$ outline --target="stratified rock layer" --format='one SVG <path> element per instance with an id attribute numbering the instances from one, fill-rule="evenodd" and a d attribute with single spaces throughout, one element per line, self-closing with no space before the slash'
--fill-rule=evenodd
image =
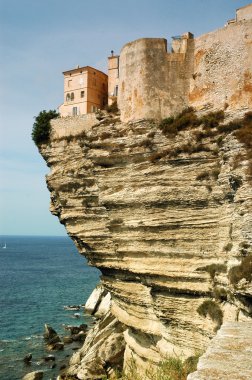
<path id="1" fill-rule="evenodd" d="M 218 136 L 205 138 L 199 142 L 193 129 L 183 131 L 174 137 L 165 137 L 154 122 L 146 120 L 124 124 L 117 119 L 106 118 L 88 129 L 72 137 L 70 131 L 64 136 L 54 133 L 49 145 L 40 146 L 40 151 L 52 170 L 47 177 L 47 184 L 51 194 L 51 212 L 58 216 L 81 253 L 87 257 L 90 264 L 99 268 L 102 273 L 102 286 L 111 293 L 112 301 L 111 313 L 123 326 L 126 345 L 123 364 L 134 358 L 140 367 L 151 361 L 155 364 L 163 357 L 174 353 L 181 356 L 189 356 L 205 349 L 218 327 L 216 320 L 199 315 L 197 309 L 207 298 L 213 298 L 213 290 L 225 289 L 225 297 L 213 300 L 223 312 L 223 321 L 246 320 L 251 314 L 251 307 L 248 300 L 251 295 L 246 283 L 235 289 L 229 284 L 227 273 L 230 266 L 239 263 L 243 247 L 250 247 L 252 239 L 252 191 L 246 175 L 247 163 L 244 149 L 232 133 L 224 136 L 220 147 Z M 78 379 L 85 379 L 85 362 L 78 367 Z M 60 128 L 62 120 L 53 120 L 54 131 Z M 206 269 L 213 263 L 217 269 L 213 272 Z M 236 158 L 238 154 L 244 158 L 237 163 Z"/>

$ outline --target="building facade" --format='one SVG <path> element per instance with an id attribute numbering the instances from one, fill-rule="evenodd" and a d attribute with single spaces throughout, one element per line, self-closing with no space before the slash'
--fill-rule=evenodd
<path id="1" fill-rule="evenodd" d="M 108 59 L 108 103 L 110 106 L 113 102 L 117 101 L 119 85 L 119 62 L 120 56 L 118 55 L 114 55 L 113 51 L 111 51 L 111 55 Z"/>
<path id="2" fill-rule="evenodd" d="M 62 117 L 71 116 L 75 116 L 89 113 L 97 111 L 99 109 L 103 109 L 107 105 L 108 95 L 108 76 L 104 73 L 96 69 L 89 66 L 79 67 L 63 72 L 64 78 L 64 103 L 59 108 L 59 112 Z"/>
<path id="3" fill-rule="evenodd" d="M 231 20 L 222 28 L 195 38 L 190 32 L 179 36 L 172 37 L 171 49 L 168 49 L 166 38 L 143 38 L 127 43 L 122 49 L 119 55 L 114 55 L 113 50 L 108 58 L 108 76 L 104 73 L 89 66 L 78 68 L 64 72 L 64 103 L 58 108 L 61 116 L 85 114 L 93 112 L 117 101 L 121 114 L 121 120 L 125 122 L 136 119 L 146 118 L 161 119 L 177 113 L 186 107 L 191 106 L 198 110 L 212 110 L 222 107 L 229 110 L 252 108 L 252 3 L 237 10 L 235 19 Z"/>
<path id="4" fill-rule="evenodd" d="M 189 33 L 178 36 L 172 38 L 172 49 L 168 50 L 166 38 L 142 38 L 126 44 L 120 52 L 120 66 L 118 90 L 118 107 L 121 113 L 121 120 L 125 122 L 145 118 L 162 119 L 178 113 L 187 107 L 191 106 L 198 110 L 214 110 L 222 108 L 232 112 L 238 109 L 246 111 L 252 109 L 252 3 L 237 10 L 235 19 L 231 20 L 222 28 L 195 38 Z"/>

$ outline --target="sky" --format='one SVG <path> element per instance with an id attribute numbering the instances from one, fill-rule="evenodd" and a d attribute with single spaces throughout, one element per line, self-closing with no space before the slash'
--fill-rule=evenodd
<path id="1" fill-rule="evenodd" d="M 63 102 L 63 77 L 62 72 L 75 67 L 89 65 L 106 72 L 106 63 L 112 49 L 117 55 L 125 43 L 143 37 L 158 37 L 170 39 L 174 36 L 189 31 L 197 36 L 222 27 L 227 20 L 235 17 L 235 9 L 251 3 L 246 0 L 90 0 L 0 0 L 0 235 L 66 235 L 65 228 L 61 225 L 56 217 L 51 215 L 49 209 L 50 196 L 45 184 L 45 176 L 49 170 L 31 139 L 31 132 L 35 117 L 42 110 L 56 109 Z"/>

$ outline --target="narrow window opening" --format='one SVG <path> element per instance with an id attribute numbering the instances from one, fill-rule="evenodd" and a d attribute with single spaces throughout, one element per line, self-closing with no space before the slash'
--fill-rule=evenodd
<path id="1" fill-rule="evenodd" d="M 73 107 L 72 112 L 73 116 L 77 116 L 78 114 L 78 108 L 77 107 Z"/>

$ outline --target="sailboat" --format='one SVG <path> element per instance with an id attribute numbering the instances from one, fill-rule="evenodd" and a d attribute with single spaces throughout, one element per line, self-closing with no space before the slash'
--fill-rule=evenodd
<path id="1" fill-rule="evenodd" d="M 2 249 L 6 249 L 7 248 L 6 241 L 4 245 L 2 248 Z"/>

